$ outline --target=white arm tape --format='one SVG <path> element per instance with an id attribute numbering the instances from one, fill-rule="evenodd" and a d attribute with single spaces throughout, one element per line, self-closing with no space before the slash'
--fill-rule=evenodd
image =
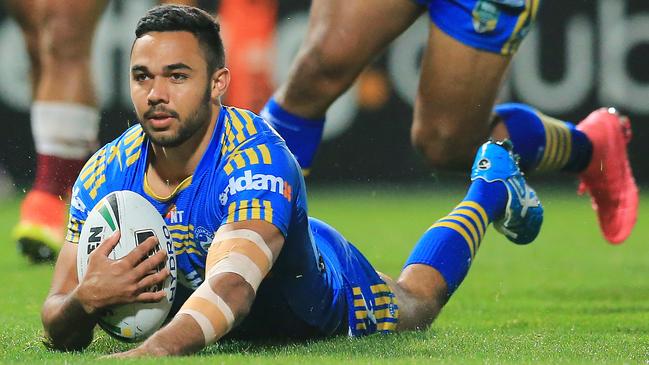
<path id="1" fill-rule="evenodd" d="M 212 325 L 208 318 L 200 312 L 195 310 L 187 309 L 181 309 L 176 315 L 188 315 L 194 319 L 200 327 L 202 331 L 204 338 L 205 345 L 211 344 L 216 338 L 216 334 Z"/>
<path id="2" fill-rule="evenodd" d="M 250 241 L 256 244 L 262 251 L 266 255 L 268 259 L 271 264 L 273 263 L 273 255 L 270 249 L 265 241 L 261 235 L 254 231 L 249 229 L 240 229 L 226 232 L 217 232 L 213 240 L 213 244 L 230 239 L 242 238 Z"/>
<path id="3" fill-rule="evenodd" d="M 199 297 L 208 301 L 216 306 L 223 315 L 226 321 L 227 328 L 226 333 L 230 331 L 231 330 L 235 319 L 232 311 L 228 304 L 218 295 L 213 291 L 207 280 L 192 294 L 192 297 Z M 194 309 L 183 309 L 178 312 L 178 315 L 185 314 L 191 316 L 198 324 L 200 326 L 203 333 L 206 345 L 211 343 L 225 334 L 225 333 L 217 334 L 211 322 L 207 316 L 199 311 Z"/>
<path id="4" fill-rule="evenodd" d="M 206 276 L 206 281 L 218 274 L 223 273 L 234 273 L 240 275 L 245 281 L 249 283 L 255 292 L 259 286 L 265 274 L 262 273 L 259 268 L 248 256 L 235 252 L 231 252 L 228 256 L 214 265 L 209 271 Z"/>

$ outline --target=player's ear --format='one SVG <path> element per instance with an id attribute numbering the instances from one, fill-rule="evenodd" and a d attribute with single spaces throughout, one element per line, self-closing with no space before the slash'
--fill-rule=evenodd
<path id="1" fill-rule="evenodd" d="M 230 72 L 228 68 L 225 67 L 215 70 L 211 77 L 211 98 L 214 100 L 218 100 L 226 91 L 229 85 L 230 81 Z"/>

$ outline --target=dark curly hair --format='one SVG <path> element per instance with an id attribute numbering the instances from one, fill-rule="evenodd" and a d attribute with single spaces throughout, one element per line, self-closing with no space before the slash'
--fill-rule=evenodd
<path id="1" fill-rule="evenodd" d="M 198 39 L 199 43 L 205 54 L 209 74 L 225 66 L 225 58 L 223 42 L 220 36 L 220 25 L 213 17 L 203 10 L 194 7 L 178 5 L 161 5 L 151 9 L 138 21 L 135 32 L 136 38 L 140 38 L 147 33 L 152 32 L 179 31 L 186 31 L 191 33 Z"/>

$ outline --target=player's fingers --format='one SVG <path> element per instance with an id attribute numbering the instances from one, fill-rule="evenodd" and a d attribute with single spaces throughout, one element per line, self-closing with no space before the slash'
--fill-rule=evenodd
<path id="1" fill-rule="evenodd" d="M 158 302 L 165 298 L 166 296 L 166 292 L 162 290 L 161 291 L 151 292 L 144 292 L 140 294 L 136 297 L 136 301 L 138 302 L 149 303 L 153 303 Z"/>
<path id="2" fill-rule="evenodd" d="M 114 233 L 103 241 L 94 252 L 100 255 L 108 257 L 108 256 L 119 242 L 121 235 L 119 230 L 116 230 Z"/>
<path id="3" fill-rule="evenodd" d="M 166 268 L 153 274 L 148 275 L 139 281 L 138 286 L 139 289 L 144 292 L 149 288 L 153 286 L 161 283 L 165 281 L 165 279 L 169 276 L 169 272 Z"/>
<path id="4" fill-rule="evenodd" d="M 138 264 L 137 265 L 134 270 L 135 273 L 138 277 L 142 277 L 155 271 L 159 267 L 163 267 L 167 257 L 166 251 L 158 251 L 157 253 L 147 258 Z"/>
<path id="5" fill-rule="evenodd" d="M 158 241 L 156 237 L 153 236 L 148 238 L 134 249 L 127 255 L 122 259 L 129 263 L 133 267 L 139 264 L 144 258 L 148 256 L 151 251 L 158 245 Z"/>

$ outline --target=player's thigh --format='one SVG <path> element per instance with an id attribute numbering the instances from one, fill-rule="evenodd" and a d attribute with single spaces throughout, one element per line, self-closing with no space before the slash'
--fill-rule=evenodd
<path id="1" fill-rule="evenodd" d="M 32 68 L 37 68 L 39 63 L 38 56 L 38 50 L 39 28 L 38 26 L 41 22 L 40 13 L 37 8 L 38 0 L 5 0 L 6 7 L 9 13 L 16 21 L 20 27 L 23 33 L 32 65 Z"/>
<path id="2" fill-rule="evenodd" d="M 487 122 L 498 90 L 511 58 L 533 23 L 540 0 L 418 0 L 428 2 L 431 22 L 427 46 L 423 56 L 420 80 L 415 107 L 413 130 L 413 139 L 416 144 L 424 145 L 452 139 L 458 142 L 476 143 L 475 137 L 484 138 L 488 132 Z M 463 133 L 469 129 L 473 133 Z"/>
<path id="3" fill-rule="evenodd" d="M 317 62 L 328 71 L 346 73 L 352 73 L 360 71 L 379 51 L 411 25 L 422 12 L 423 8 L 411 0 L 384 0 L 378 1 L 356 0 L 314 0 L 311 6 L 308 30 L 302 50 L 301 56 L 309 55 L 309 60 Z"/>
<path id="4" fill-rule="evenodd" d="M 510 57 L 476 49 L 463 44 L 443 32 L 436 25 L 431 24 L 427 48 L 424 53 L 421 66 L 420 81 L 416 98 L 413 125 L 413 136 L 433 134 L 441 138 L 450 138 L 458 132 L 470 130 L 486 136 L 488 118 L 503 77 L 510 61 Z"/>
<path id="5" fill-rule="evenodd" d="M 37 29 L 37 25 L 40 23 L 40 19 L 38 18 L 39 12 L 37 11 L 39 0 L 5 0 L 5 6 L 10 15 L 14 18 L 21 28 L 24 31 Z"/>
<path id="6" fill-rule="evenodd" d="M 73 53 L 78 50 L 85 51 L 89 49 L 98 22 L 109 1 L 105 0 L 80 1 L 76 0 L 41 0 L 42 22 L 41 26 L 44 41 L 41 46 L 45 47 L 43 51 L 54 51 L 69 52 Z"/>

